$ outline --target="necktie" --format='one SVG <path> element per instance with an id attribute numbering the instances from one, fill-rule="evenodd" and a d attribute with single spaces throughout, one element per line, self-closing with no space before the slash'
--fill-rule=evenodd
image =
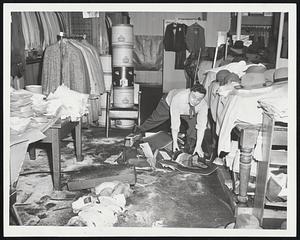
<path id="1" fill-rule="evenodd" d="M 195 107 L 190 105 L 189 113 L 189 117 L 190 119 L 194 117 L 193 116 L 195 115 Z"/>

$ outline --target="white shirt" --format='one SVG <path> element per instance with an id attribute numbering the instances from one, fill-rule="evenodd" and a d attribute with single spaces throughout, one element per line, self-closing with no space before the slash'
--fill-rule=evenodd
<path id="1" fill-rule="evenodd" d="M 180 124 L 180 115 L 189 115 L 189 108 L 190 110 L 189 99 L 190 89 L 172 89 L 168 94 L 166 98 L 166 102 L 170 107 L 171 122 L 171 126 L 172 132 L 174 131 L 178 133 L 179 132 Z M 197 105 L 195 107 L 195 112 L 197 115 L 197 122 L 196 126 L 197 132 L 197 142 L 198 140 L 202 142 L 203 136 L 201 136 L 203 130 L 203 134 L 206 127 L 208 110 L 207 95 L 206 95 L 204 99 Z"/>

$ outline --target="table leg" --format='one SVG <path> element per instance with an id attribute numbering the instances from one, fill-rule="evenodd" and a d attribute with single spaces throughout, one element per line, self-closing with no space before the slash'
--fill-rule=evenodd
<path id="1" fill-rule="evenodd" d="M 36 158 L 36 151 L 34 150 L 36 150 L 34 146 L 32 145 L 34 144 L 29 144 L 28 149 L 30 160 L 35 160 Z"/>
<path id="2" fill-rule="evenodd" d="M 76 155 L 77 161 L 81 161 L 83 160 L 82 153 L 82 123 L 81 118 L 78 122 L 78 123 L 75 127 L 75 139 Z"/>
<path id="3" fill-rule="evenodd" d="M 51 134 L 52 142 L 51 146 L 52 150 L 52 156 L 53 174 L 53 181 L 54 189 L 56 190 L 60 190 L 61 175 L 61 171 L 60 152 L 60 129 L 56 128 L 52 128 L 54 129 L 51 129 Z"/>
<path id="4" fill-rule="evenodd" d="M 252 152 L 256 142 L 258 134 L 258 130 L 250 128 L 250 129 L 244 128 L 246 129 L 242 129 L 240 140 L 240 147 L 241 151 L 240 156 L 240 182 L 238 200 L 241 204 L 246 204 L 248 200 L 247 193 L 248 185 L 250 176 L 251 164 L 252 156 Z"/>

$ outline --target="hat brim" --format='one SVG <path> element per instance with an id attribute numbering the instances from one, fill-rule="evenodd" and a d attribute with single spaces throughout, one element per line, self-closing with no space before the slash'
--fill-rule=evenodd
<path id="1" fill-rule="evenodd" d="M 230 50 L 235 53 L 241 55 L 243 54 L 243 49 L 238 49 L 230 47 Z"/>
<path id="2" fill-rule="evenodd" d="M 235 86 L 236 89 L 241 90 L 251 90 L 256 89 L 265 88 L 269 87 L 273 85 L 273 82 L 268 81 L 268 82 L 258 84 L 248 85 L 239 85 Z"/>

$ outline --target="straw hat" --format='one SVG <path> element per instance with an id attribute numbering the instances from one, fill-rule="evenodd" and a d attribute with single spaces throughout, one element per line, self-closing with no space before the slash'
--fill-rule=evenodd
<path id="1" fill-rule="evenodd" d="M 245 89 L 254 89 L 264 87 L 266 82 L 264 73 L 256 73 L 250 72 L 252 73 L 246 73 L 243 77 L 242 75 L 241 82 L 241 86 Z"/>

